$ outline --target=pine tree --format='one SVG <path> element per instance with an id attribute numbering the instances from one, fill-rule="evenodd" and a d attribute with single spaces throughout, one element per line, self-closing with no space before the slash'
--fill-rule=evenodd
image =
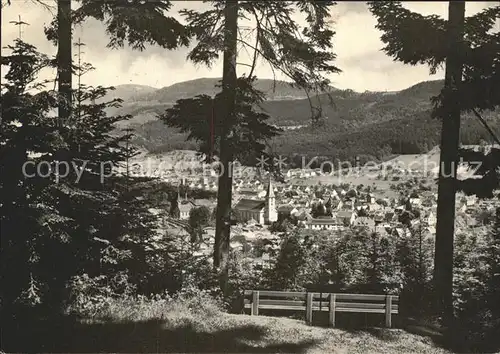
<path id="1" fill-rule="evenodd" d="M 491 7 L 472 16 L 464 19 L 465 2 L 450 2 L 448 22 L 436 16 L 423 16 L 404 9 L 400 2 L 369 2 L 372 12 L 378 19 L 377 28 L 383 31 L 382 40 L 386 45 L 384 51 L 397 60 L 412 65 L 420 63 L 429 65 L 433 74 L 440 65 L 446 62 L 445 87 L 439 96 L 434 99 L 434 115 L 443 119 L 441 150 L 441 166 L 439 185 L 438 218 L 435 259 L 435 279 L 438 311 L 447 325 L 453 320 L 452 293 L 454 220 L 455 214 L 455 192 L 459 187 L 470 191 L 484 191 L 485 182 L 491 188 L 497 185 L 498 176 L 490 173 L 477 180 L 457 183 L 456 173 L 459 157 L 459 144 L 460 112 L 468 111 L 480 118 L 479 110 L 494 109 L 500 105 L 498 59 L 499 54 L 499 36 L 494 30 L 495 22 L 500 15 L 500 6 Z M 466 161 L 482 161 L 485 157 L 475 153 L 475 159 Z M 420 40 L 423 38 L 432 38 L 432 40 Z"/>
<path id="2" fill-rule="evenodd" d="M 398 243 L 398 260 L 402 271 L 403 281 L 403 296 L 405 300 L 406 308 L 410 314 L 424 314 L 428 309 L 428 304 L 432 273 L 433 242 L 425 237 L 421 222 L 417 226 L 410 228 L 410 235 L 405 235 Z"/>
<path id="3" fill-rule="evenodd" d="M 147 209 L 147 205 L 135 197 L 144 193 L 139 187 L 131 189 L 128 180 L 116 174 L 115 168 L 131 154 L 124 146 L 128 136 L 111 136 L 115 123 L 128 117 L 108 117 L 104 112 L 104 108 L 117 104 L 116 100 L 97 104 L 91 103 L 107 94 L 105 88 L 80 87 L 81 103 L 72 107 L 74 120 L 62 130 L 57 119 L 48 113 L 58 105 L 58 98 L 50 91 L 44 91 L 36 77 L 39 71 L 51 64 L 47 57 L 38 53 L 34 47 L 18 40 L 10 48 L 12 54 L 2 58 L 2 64 L 9 66 L 1 102 L 3 111 L 1 143 L 1 167 L 3 171 L 0 182 L 1 193 L 2 261 L 2 298 L 8 306 L 21 303 L 51 305 L 53 314 L 58 311 L 67 295 L 65 289 L 71 277 L 84 273 L 94 276 L 125 271 L 130 273 L 138 284 L 146 274 L 146 251 L 153 233 L 154 219 Z M 39 89 L 36 94 L 28 93 L 31 89 Z M 14 277 L 10 275 L 13 269 L 17 269 Z"/>
<path id="4" fill-rule="evenodd" d="M 5 80 L 2 84 L 2 94 L 1 101 L 2 113 L 0 143 L 1 154 L 0 167 L 3 172 L 0 175 L 0 195 L 1 259 L 1 289 L 2 305 L 6 310 L 23 300 L 35 305 L 41 301 L 37 276 L 33 277 L 36 260 L 32 251 L 33 245 L 39 237 L 43 237 L 44 233 L 40 220 L 43 215 L 43 206 L 38 208 L 34 196 L 42 191 L 45 183 L 26 178 L 25 174 L 31 174 L 34 170 L 27 170 L 23 174 L 23 167 L 28 161 L 28 152 L 41 149 L 46 151 L 52 143 L 57 145 L 58 140 L 53 138 L 37 141 L 29 138 L 34 134 L 50 137 L 51 127 L 47 125 L 47 121 L 40 118 L 40 111 L 46 110 L 51 101 L 43 94 L 35 95 L 27 93 L 28 89 L 37 85 L 36 72 L 47 64 L 48 58 L 39 54 L 34 47 L 17 39 L 13 45 L 7 47 L 12 53 L 7 56 L 2 56 L 2 65 L 8 65 L 9 69 L 5 75 Z M 21 300 L 21 293 L 29 295 Z"/>
<path id="5" fill-rule="evenodd" d="M 494 320 L 492 327 L 498 330 L 500 327 L 500 305 L 498 300 L 500 297 L 500 208 L 497 208 L 495 222 L 487 238 L 487 255 L 486 260 L 488 267 L 488 272 L 486 286 L 486 307 L 491 311 L 491 316 Z"/>
<path id="6" fill-rule="evenodd" d="M 223 52 L 223 73 L 221 99 L 224 106 L 216 118 L 215 131 L 219 141 L 217 155 L 224 170 L 219 179 L 216 228 L 214 252 L 214 266 L 219 269 L 221 277 L 221 288 L 225 289 L 227 281 L 230 228 L 229 218 L 231 207 L 232 179 L 228 172 L 229 166 L 237 155 L 233 152 L 241 146 L 248 146 L 245 142 L 254 142 L 251 152 L 258 157 L 263 149 L 254 143 L 278 132 L 263 122 L 265 115 L 257 115 L 251 111 L 239 111 L 238 98 L 238 90 L 254 98 L 252 102 L 257 103 L 255 91 L 250 88 L 255 77 L 254 72 L 258 57 L 262 58 L 276 70 L 286 75 L 298 86 L 304 88 L 308 96 L 311 91 L 325 91 L 329 86 L 329 82 L 323 75 L 340 71 L 330 63 L 336 57 L 331 51 L 331 39 L 334 33 L 328 28 L 329 10 L 333 2 L 302 1 L 298 3 L 274 2 L 225 1 L 223 2 L 212 2 L 213 8 L 203 12 L 183 10 L 188 22 L 188 28 L 195 36 L 198 42 L 188 56 L 190 60 L 210 66 Z M 205 152 L 208 144 L 209 109 L 204 108 L 207 113 L 198 116 L 197 121 L 185 128 L 192 133 L 191 138 L 195 138 L 205 143 Z M 239 79 L 236 72 L 238 44 L 252 50 L 254 54 L 248 75 Z M 256 44 L 249 44 L 240 31 L 239 20 L 247 16 L 255 20 Z M 295 10 L 306 16 L 308 27 L 302 30 L 291 17 Z M 317 115 L 311 101 L 311 114 L 313 118 Z M 189 112 L 182 114 L 183 119 L 189 118 Z M 166 122 L 174 125 L 171 118 Z M 205 98 L 207 108 L 209 99 Z"/>
<path id="7" fill-rule="evenodd" d="M 180 217 L 179 202 L 178 195 L 174 195 L 170 201 L 170 203 L 169 216 L 177 219 L 178 218 Z"/>
<path id="8" fill-rule="evenodd" d="M 110 37 L 109 48 L 122 48 L 126 43 L 133 49 L 142 50 L 146 49 L 146 44 L 159 46 L 166 49 L 175 49 L 189 44 L 190 34 L 186 29 L 184 25 L 171 16 L 172 1 L 166 0 L 130 0 L 126 1 L 104 0 L 77 0 L 81 6 L 73 12 L 73 24 L 80 24 L 89 18 L 93 18 L 106 24 L 106 32 Z M 54 24 L 46 30 L 51 31 Z"/>
<path id="9" fill-rule="evenodd" d="M 300 277 L 306 264 L 307 253 L 300 241 L 300 236 L 296 233 L 287 235 L 281 244 L 280 250 L 271 274 L 272 274 L 272 286 L 283 290 L 287 290 L 291 291 L 296 290 L 301 290 L 302 286 L 301 287 Z"/>

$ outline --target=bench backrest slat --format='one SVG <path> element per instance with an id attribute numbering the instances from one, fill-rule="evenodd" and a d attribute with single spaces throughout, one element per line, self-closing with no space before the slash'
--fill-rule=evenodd
<path id="1" fill-rule="evenodd" d="M 267 291 L 259 290 L 259 296 L 262 297 L 277 297 L 282 298 L 293 297 L 297 297 L 306 299 L 307 293 L 305 292 L 289 292 L 271 291 Z M 253 290 L 247 290 L 244 292 L 245 296 L 250 296 L 253 294 Z"/>
<path id="2" fill-rule="evenodd" d="M 375 301 L 386 302 L 386 295 L 360 294 L 336 293 L 336 301 Z M 292 298 L 302 299 L 306 299 L 308 292 L 291 292 L 269 291 L 265 291 L 259 290 L 259 298 L 271 297 L 284 298 Z M 313 295 L 314 300 L 320 300 L 328 301 L 331 293 L 318 293 L 314 292 Z M 392 302 L 399 302 L 399 297 L 395 295 L 391 295 L 392 299 Z M 244 292 L 245 296 L 251 296 L 254 292 L 251 290 L 247 290 Z"/>

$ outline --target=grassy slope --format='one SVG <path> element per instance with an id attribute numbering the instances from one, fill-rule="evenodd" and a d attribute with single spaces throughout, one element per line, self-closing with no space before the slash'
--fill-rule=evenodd
<path id="1" fill-rule="evenodd" d="M 273 353 L 279 352 L 294 353 L 440 353 L 447 352 L 435 346 L 430 338 L 418 336 L 399 329 L 344 330 L 305 325 L 303 320 L 260 316 L 234 315 L 221 312 L 214 306 L 199 303 L 167 302 L 157 302 L 153 305 L 134 302 L 111 305 L 102 321 L 73 322 L 67 319 L 62 322 L 51 321 L 45 324 L 39 324 L 35 329 L 18 331 L 19 341 L 15 346 L 2 344 L 3 350 L 22 352 L 32 351 L 39 352 L 123 352 L 131 353 L 144 352 L 230 352 Z M 4 340 L 13 340 L 13 327 L 4 331 L 3 336 Z"/>

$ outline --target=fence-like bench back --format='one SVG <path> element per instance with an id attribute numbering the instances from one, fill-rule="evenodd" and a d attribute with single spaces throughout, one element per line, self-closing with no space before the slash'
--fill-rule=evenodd
<path id="1" fill-rule="evenodd" d="M 329 312 L 329 322 L 331 326 L 335 326 L 335 312 L 342 312 L 369 313 L 376 313 L 385 314 L 387 327 L 392 327 L 392 314 L 398 314 L 398 307 L 399 297 L 394 295 L 351 294 L 337 293 L 290 292 L 272 291 L 247 290 L 244 294 L 245 295 L 244 304 L 245 308 L 251 309 L 251 315 L 259 315 L 259 309 L 289 310 L 306 312 L 306 321 L 311 324 L 313 311 L 325 311 Z"/>

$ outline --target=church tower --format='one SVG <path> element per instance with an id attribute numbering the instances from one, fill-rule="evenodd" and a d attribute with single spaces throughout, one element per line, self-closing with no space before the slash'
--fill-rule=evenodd
<path id="1" fill-rule="evenodd" d="M 275 199 L 274 190 L 271 179 L 271 176 L 269 179 L 268 189 L 267 187 L 266 203 L 264 219 L 267 224 L 270 224 L 278 220 L 278 218 Z"/>

